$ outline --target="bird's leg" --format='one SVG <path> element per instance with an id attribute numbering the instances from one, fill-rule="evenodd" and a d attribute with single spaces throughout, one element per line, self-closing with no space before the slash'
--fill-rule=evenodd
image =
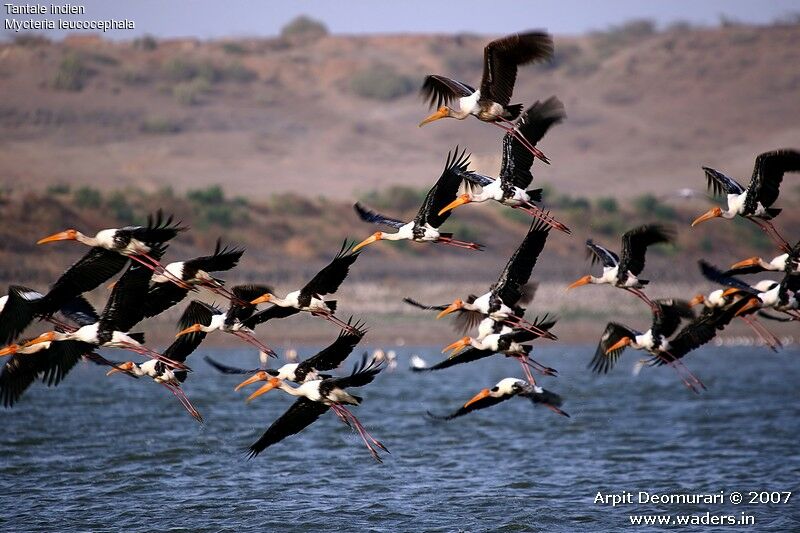
<path id="1" fill-rule="evenodd" d="M 252 305 L 251 304 L 240 299 L 234 295 L 231 291 L 224 287 L 220 285 L 216 285 L 204 284 L 203 286 L 212 292 L 222 297 L 227 299 L 234 305 L 242 306 L 243 307 Z"/>
<path id="2" fill-rule="evenodd" d="M 521 210 L 532 216 L 541 220 L 550 226 L 567 234 L 572 234 L 571 230 L 565 225 L 557 220 L 545 211 L 530 202 L 525 202 L 517 206 L 512 206 L 512 208 Z"/>
<path id="3" fill-rule="evenodd" d="M 444 237 L 440 236 L 435 242 L 449 245 L 461 248 L 470 249 L 480 251 L 484 249 L 484 246 L 480 244 L 471 242 L 457 240 L 450 237 Z"/>
<path id="4" fill-rule="evenodd" d="M 708 390 L 707 389 L 703 382 L 698 378 L 677 358 L 676 358 L 667 352 L 657 354 L 658 357 L 669 366 L 673 368 L 686 386 L 695 393 L 700 393 L 695 384 L 704 390 Z M 681 372 L 682 369 L 683 375 Z"/>
<path id="5" fill-rule="evenodd" d="M 137 353 L 144 356 L 156 359 L 163 362 L 168 366 L 175 369 L 185 370 L 190 371 L 189 367 L 182 363 L 171 359 L 164 356 L 158 352 L 142 345 L 134 344 L 126 342 L 120 342 L 119 346 Z"/>
<path id="6" fill-rule="evenodd" d="M 133 261 L 135 261 L 156 273 L 165 276 L 165 278 L 179 287 L 184 289 L 191 290 L 193 287 L 165 269 L 160 263 L 153 264 L 148 261 L 145 261 L 142 257 L 150 259 L 147 255 L 142 254 L 138 255 L 133 255 L 127 256 Z"/>
<path id="7" fill-rule="evenodd" d="M 652 309 L 654 313 L 660 313 L 659 307 L 655 305 L 655 303 L 644 294 L 641 290 L 630 287 L 621 287 L 625 290 L 635 295 L 647 304 Z"/>
<path id="8" fill-rule="evenodd" d="M 59 328 L 66 332 L 72 332 L 76 331 L 76 328 L 51 316 L 44 319 L 52 324 L 58 328 Z"/>
<path id="9" fill-rule="evenodd" d="M 321 313 L 311 313 L 320 316 L 335 324 L 342 329 L 351 333 L 356 333 L 357 329 L 353 326 L 343 321 L 337 317 L 332 313 Z"/>
<path id="10" fill-rule="evenodd" d="M 381 443 L 372 437 L 356 417 L 343 406 L 339 405 L 331 405 L 336 410 L 340 410 L 342 415 L 348 418 L 353 423 L 350 427 L 355 428 L 359 435 L 362 439 L 370 453 L 377 462 L 381 463 L 383 461 L 380 458 L 376 449 L 370 442 L 374 443 L 374 445 L 386 452 L 389 453 L 388 449 Z"/>
<path id="11" fill-rule="evenodd" d="M 755 224 L 773 240 L 783 252 L 790 253 L 791 251 L 791 247 L 787 241 L 779 234 L 771 222 L 750 217 L 744 217 Z"/>
<path id="12" fill-rule="evenodd" d="M 511 134 L 537 158 L 549 165 L 550 161 L 543 152 L 531 144 L 516 128 L 513 122 L 503 119 L 498 120 L 510 125 L 510 126 L 503 125 L 498 122 L 491 122 L 496 126 Z"/>
<path id="13" fill-rule="evenodd" d="M 338 418 L 350 428 L 353 429 L 353 427 L 348 418 L 334 405 L 332 405 L 331 408 Z"/>
<path id="14" fill-rule="evenodd" d="M 779 339 L 772 334 L 769 330 L 754 317 L 744 316 L 740 315 L 740 318 L 751 327 L 751 328 L 767 346 L 775 352 L 778 352 L 777 348 L 783 346 Z"/>
<path id="15" fill-rule="evenodd" d="M 254 335 L 241 331 L 231 331 L 231 333 L 240 338 L 246 342 L 256 347 L 260 350 L 264 352 L 273 357 L 277 357 L 277 354 L 268 346 L 262 342 L 257 339 Z"/>
<path id="16" fill-rule="evenodd" d="M 199 412 L 192 404 L 179 385 L 168 383 L 162 383 L 165 387 L 173 393 L 192 417 L 202 424 L 204 421 Z"/>
<path id="17" fill-rule="evenodd" d="M 526 380 L 532 385 L 535 386 L 536 382 L 532 374 L 528 364 L 526 360 L 527 356 L 523 354 L 518 354 L 514 356 L 521 364 Z"/>
<path id="18" fill-rule="evenodd" d="M 542 329 L 518 317 L 512 317 L 510 316 L 502 321 L 502 322 L 510 327 L 522 329 L 535 333 L 543 338 L 546 338 L 552 340 L 557 340 L 556 336 L 548 331 Z"/>

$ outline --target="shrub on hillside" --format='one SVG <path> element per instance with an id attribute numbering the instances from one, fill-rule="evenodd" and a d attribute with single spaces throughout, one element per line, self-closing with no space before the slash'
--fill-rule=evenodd
<path id="1" fill-rule="evenodd" d="M 80 91 L 84 86 L 86 82 L 91 75 L 91 71 L 86 67 L 81 57 L 74 53 L 68 53 L 64 57 L 51 81 L 51 85 L 55 90 L 74 91 Z"/>
<path id="2" fill-rule="evenodd" d="M 408 76 L 396 72 L 393 67 L 382 64 L 376 64 L 355 73 L 351 79 L 351 90 L 361 97 L 380 100 L 391 100 L 410 93 L 415 87 L 414 81 Z"/>
<path id="3" fill-rule="evenodd" d="M 80 208 L 96 209 L 100 207 L 102 203 L 102 195 L 100 191 L 94 188 L 87 186 L 82 186 L 73 192 L 73 201 L 76 206 Z"/>
<path id="4" fill-rule="evenodd" d="M 313 41 L 328 35 L 328 30 L 324 23 L 316 20 L 304 15 L 301 15 L 292 20 L 284 26 L 281 30 L 280 36 L 284 39 L 290 41 Z"/>

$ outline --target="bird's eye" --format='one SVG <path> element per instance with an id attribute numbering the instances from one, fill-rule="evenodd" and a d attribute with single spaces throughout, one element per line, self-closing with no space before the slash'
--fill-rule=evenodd
<path id="1" fill-rule="evenodd" d="M 496 386 L 492 388 L 491 391 L 492 392 L 497 392 L 499 390 L 497 386 Z"/>

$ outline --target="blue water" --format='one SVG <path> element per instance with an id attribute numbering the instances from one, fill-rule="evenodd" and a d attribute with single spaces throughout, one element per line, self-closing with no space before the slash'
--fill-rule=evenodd
<path id="1" fill-rule="evenodd" d="M 491 359 L 438 373 L 418 374 L 405 370 L 408 352 L 400 352 L 401 367 L 358 392 L 366 399 L 355 411 L 364 424 L 393 452 L 382 465 L 372 461 L 358 438 L 329 413 L 299 435 L 277 444 L 253 461 L 244 460 L 242 452 L 293 400 L 277 390 L 247 405 L 233 388 L 240 378 L 216 374 L 196 355 L 189 359 L 195 371 L 184 388 L 207 420 L 203 427 L 192 420 L 166 390 L 151 382 L 108 376 L 94 365 L 81 365 L 56 389 L 35 385 L 14 409 L 0 412 L 0 529 L 14 531 L 158 530 L 189 531 L 622 531 L 630 528 L 629 514 L 752 514 L 756 526 L 716 526 L 715 531 L 800 531 L 800 394 L 800 353 L 795 349 L 772 354 L 762 349 L 707 348 L 689 356 L 686 362 L 710 388 L 698 397 L 683 387 L 669 368 L 646 369 L 636 378 L 629 372 L 636 356 L 628 352 L 614 373 L 596 378 L 585 369 L 594 347 L 549 346 L 538 350 L 538 360 L 560 370 L 560 377 L 543 379 L 544 386 L 564 396 L 568 420 L 519 398 L 450 422 L 430 421 L 424 411 L 448 412 L 500 378 L 519 375 L 517 362 Z M 795 491 L 789 504 L 743 505 L 630 505 L 614 507 L 592 503 L 597 493 L 650 493 Z M 218 351 L 212 355 L 226 361 L 253 366 L 253 356 L 244 351 Z M 431 361 L 439 357 L 434 350 L 413 350 Z M 671 527 L 671 531 L 703 531 L 703 526 Z M 654 526 L 637 526 L 634 531 L 664 530 Z"/>

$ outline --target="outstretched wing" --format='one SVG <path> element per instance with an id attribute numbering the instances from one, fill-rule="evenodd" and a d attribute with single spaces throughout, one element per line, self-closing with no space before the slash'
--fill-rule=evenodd
<path id="1" fill-rule="evenodd" d="M 497 352 L 490 350 L 480 350 L 474 347 L 469 347 L 446 359 L 432 366 L 418 369 L 420 371 L 433 371 L 448 368 L 456 365 L 475 361 L 492 355 Z"/>
<path id="2" fill-rule="evenodd" d="M 514 396 L 511 395 L 504 395 L 498 397 L 488 396 L 473 402 L 466 406 L 461 407 L 453 413 L 443 416 L 434 414 L 429 411 L 426 413 L 433 418 L 443 420 L 450 420 L 467 414 L 472 412 L 490 407 L 500 403 Z"/>
<path id="3" fill-rule="evenodd" d="M 479 324 L 485 317 L 483 314 L 477 311 L 471 311 L 460 308 L 454 320 L 454 330 L 465 333 Z M 403 301 L 411 306 L 430 311 L 442 311 L 448 307 L 448 305 L 431 306 L 423 304 L 410 298 L 404 298 Z"/>
<path id="4" fill-rule="evenodd" d="M 554 49 L 552 37 L 545 32 L 538 31 L 521 34 L 514 34 L 491 42 L 484 48 L 484 69 L 481 84 L 481 99 L 487 99 L 505 106 L 509 104 L 512 95 L 517 73 L 517 66 L 544 60 L 552 57 Z"/>
<path id="5" fill-rule="evenodd" d="M 418 224 L 423 225 L 427 224 L 434 228 L 438 228 L 449 218 L 451 210 L 440 215 L 439 212 L 457 197 L 463 174 L 468 171 L 469 157 L 464 149 L 460 154 L 457 145 L 453 152 L 448 152 L 445 168 L 437 181 L 427 194 L 421 206 L 415 219 Z"/>
<path id="6" fill-rule="evenodd" d="M 320 371 L 331 370 L 336 369 L 351 353 L 355 347 L 361 340 L 367 331 L 363 323 L 357 322 L 353 325 L 354 331 L 342 329 L 334 342 L 313 356 L 300 363 L 295 371 L 295 376 L 299 377 L 304 376 L 313 369 Z M 351 324 L 352 316 L 347 323 Z"/>
<path id="7" fill-rule="evenodd" d="M 145 308 L 145 302 L 147 298 L 150 280 L 153 271 L 137 262 L 133 262 L 115 284 L 107 303 L 101 315 L 101 326 L 102 330 L 127 332 L 144 318 Z M 164 248 L 154 247 L 150 250 L 150 256 L 157 260 L 160 258 Z"/>
<path id="8" fill-rule="evenodd" d="M 613 268 L 619 264 L 619 257 L 613 252 L 602 246 L 595 243 L 590 239 L 586 241 L 587 252 L 587 256 L 590 257 L 592 266 L 599 262 L 605 268 Z"/>
<path id="9" fill-rule="evenodd" d="M 643 225 L 633 229 L 625 233 L 622 238 L 622 248 L 621 252 L 622 258 L 620 267 L 620 271 L 624 273 L 630 272 L 637 276 L 641 273 L 645 265 L 645 257 L 647 249 L 650 245 L 661 243 L 667 243 L 671 242 L 675 232 L 670 228 L 660 225 L 652 224 L 654 225 Z"/>
<path id="10" fill-rule="evenodd" d="M 280 417 L 274 422 L 269 427 L 259 440 L 248 447 L 248 459 L 254 458 L 268 447 L 290 436 L 298 433 L 310 425 L 329 409 L 327 405 L 301 397 Z"/>
<path id="11" fill-rule="evenodd" d="M 260 371 L 262 369 L 243 369 L 238 367 L 234 367 L 222 364 L 208 356 L 204 356 L 204 359 L 207 363 L 218 371 L 224 374 L 232 374 L 236 375 L 243 374 L 252 374 Z"/>
<path id="12" fill-rule="evenodd" d="M 535 146 L 544 136 L 550 127 L 563 121 L 566 116 L 563 104 L 557 97 L 553 96 L 544 102 L 538 101 L 526 110 L 517 121 L 515 128 L 531 145 Z M 524 190 L 529 186 L 533 178 L 530 170 L 534 160 L 534 156 L 528 148 L 524 146 L 516 136 L 509 132 L 504 136 L 501 168 L 499 177 L 503 181 Z"/>
<path id="13" fill-rule="evenodd" d="M 684 300 L 672 299 L 659 299 L 654 302 L 659 309 L 659 313 L 653 313 L 653 318 L 651 331 L 654 336 L 662 335 L 667 338 L 673 335 L 677 330 L 680 325 L 682 319 L 686 319 L 691 320 L 695 318 L 694 314 L 688 302 Z"/>
<path id="14" fill-rule="evenodd" d="M 0 344 L 5 345 L 14 341 L 27 327 L 34 319 L 38 312 L 38 305 L 43 295 L 37 291 L 23 286 L 15 285 L 10 285 L 8 295 L 5 304 L 0 312 Z"/>
<path id="15" fill-rule="evenodd" d="M 610 322 L 607 326 L 602 335 L 595 353 L 588 366 L 594 373 L 607 373 L 615 365 L 625 348 L 623 347 L 607 353 L 607 350 L 620 341 L 624 337 L 633 338 L 637 333 L 630 328 L 622 324 Z"/>
<path id="16" fill-rule="evenodd" d="M 329 384 L 332 386 L 344 389 L 350 387 L 357 388 L 368 384 L 373 381 L 376 376 L 383 369 L 382 362 L 375 359 L 369 360 L 366 351 L 362 357 L 361 361 L 354 368 L 352 373 L 347 376 L 330 378 L 323 380 L 324 384 Z"/>
<path id="17" fill-rule="evenodd" d="M 205 338 L 208 333 L 201 331 L 190 333 L 177 337 L 163 353 L 164 357 L 177 362 L 185 362 L 188 356 L 195 351 Z M 211 321 L 212 311 L 212 307 L 197 301 L 192 301 L 187 307 L 179 320 L 178 327 L 182 330 L 194 324 L 199 323 L 205 325 L 209 325 Z"/>
<path id="18" fill-rule="evenodd" d="M 397 219 L 390 218 L 370 210 L 366 208 L 361 204 L 357 202 L 354 206 L 355 211 L 362 220 L 374 224 L 381 224 L 398 229 L 407 223 Z"/>
<path id="19" fill-rule="evenodd" d="M 335 258 L 325 267 L 314 276 L 302 289 L 301 293 L 306 294 L 322 296 L 335 293 L 349 273 L 349 269 L 359 256 L 360 251 L 353 252 L 349 251 L 351 247 L 345 239 Z"/>
<path id="20" fill-rule="evenodd" d="M 714 196 L 720 196 L 730 194 L 740 194 L 745 191 L 744 187 L 735 180 L 716 170 L 709 167 L 702 167 L 706 175 L 708 188 Z"/>
<path id="21" fill-rule="evenodd" d="M 502 336 L 515 342 L 520 343 L 529 342 L 542 337 L 542 334 L 526 329 L 518 328 Z M 546 314 L 535 318 L 532 324 L 536 329 L 548 332 L 554 327 L 557 322 L 557 319 L 551 318 L 549 314 Z"/>
<path id="22" fill-rule="evenodd" d="M 779 188 L 785 172 L 795 172 L 800 171 L 800 152 L 789 149 L 781 149 L 760 154 L 756 159 L 752 177 L 748 189 L 746 212 L 755 212 L 758 201 L 765 207 L 771 206 L 777 199 L 779 195 Z"/>
<path id="23" fill-rule="evenodd" d="M 259 324 L 266 322 L 273 319 L 279 319 L 294 315 L 300 312 L 299 310 L 293 307 L 284 307 L 273 305 L 272 307 L 258 312 L 254 314 L 243 322 L 244 326 L 250 329 L 254 328 Z"/>
<path id="24" fill-rule="evenodd" d="M 505 305 L 514 306 L 521 298 L 531 275 L 533 269 L 544 247 L 551 228 L 539 219 L 535 219 L 532 223 L 526 236 L 509 260 L 497 281 L 492 287 L 492 291 L 500 297 Z"/>
<path id="25" fill-rule="evenodd" d="M 189 228 L 181 225 L 181 221 L 175 222 L 171 214 L 166 219 L 163 212 L 160 208 L 153 217 L 153 215 L 148 215 L 147 226 L 135 226 L 123 228 L 120 230 L 129 232 L 132 237 L 149 245 L 155 245 L 167 242 L 175 237 L 179 233 L 187 230 Z"/>
<path id="26" fill-rule="evenodd" d="M 454 101 L 462 97 L 468 96 L 474 93 L 475 89 L 459 81 L 440 75 L 427 75 L 420 90 L 421 96 L 429 102 L 429 107 L 434 107 L 438 108 L 444 105 L 450 105 Z"/>
<path id="27" fill-rule="evenodd" d="M 197 271 L 200 270 L 207 272 L 218 272 L 230 270 L 236 266 L 241 258 L 245 250 L 242 248 L 230 248 L 221 244 L 221 240 L 217 239 L 215 250 L 212 255 L 199 257 L 189 260 L 184 263 L 186 269 Z"/>
<path id="28" fill-rule="evenodd" d="M 719 284 L 739 289 L 751 294 L 757 295 L 758 291 L 746 283 L 732 276 L 728 276 L 719 269 L 704 260 L 700 260 L 699 262 L 701 273 L 709 280 Z"/>
<path id="29" fill-rule="evenodd" d="M 158 315 L 181 302 L 189 294 L 189 289 L 181 287 L 170 281 L 152 284 L 148 291 L 147 297 L 144 303 L 144 317 L 147 318 Z"/>
<path id="30" fill-rule="evenodd" d="M 231 288 L 231 291 L 237 300 L 232 300 L 226 315 L 225 322 L 228 325 L 232 325 L 238 322 L 242 322 L 251 317 L 258 306 L 249 303 L 253 300 L 266 293 L 272 293 L 273 289 L 265 285 L 253 284 L 247 284 L 245 285 L 238 285 Z"/>

